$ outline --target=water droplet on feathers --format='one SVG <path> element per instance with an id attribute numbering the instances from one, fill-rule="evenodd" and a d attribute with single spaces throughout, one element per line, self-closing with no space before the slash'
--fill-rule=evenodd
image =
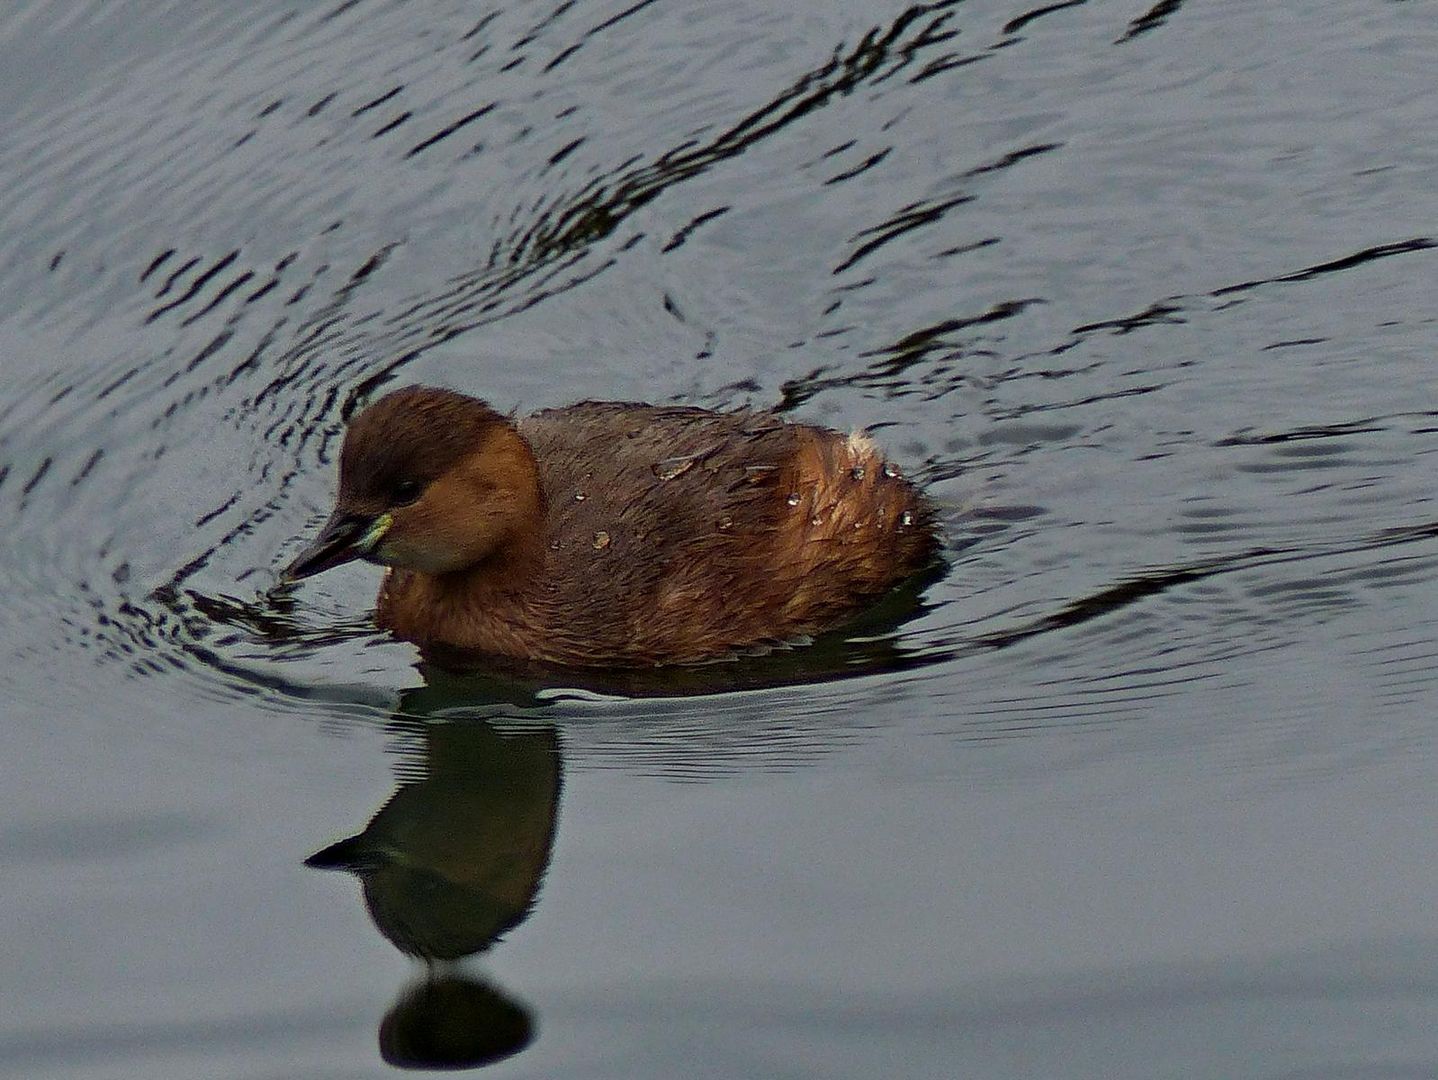
<path id="1" fill-rule="evenodd" d="M 654 474 L 662 481 L 672 480 L 690 469 L 701 455 L 695 454 L 674 457 L 663 459 L 655 463 L 652 467 Z"/>

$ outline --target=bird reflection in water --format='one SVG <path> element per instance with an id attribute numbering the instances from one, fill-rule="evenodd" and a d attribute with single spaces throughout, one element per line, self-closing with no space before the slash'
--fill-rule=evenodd
<path id="1" fill-rule="evenodd" d="M 425 975 L 401 993 L 380 1027 L 381 1052 L 389 1064 L 413 1068 L 473 1068 L 519 1053 L 535 1037 L 532 1013 L 498 987 L 453 966 L 453 962 L 482 952 L 528 916 L 546 870 L 555 835 L 561 780 L 561 746 L 555 726 L 532 720 L 517 725 L 511 718 L 543 707 L 539 691 L 557 681 L 551 669 L 425 650 L 424 685 L 407 692 L 390 730 L 415 748 L 401 763 L 399 787 L 361 833 L 328 846 L 305 860 L 310 867 L 351 871 L 360 879 L 367 908 L 379 931 L 402 951 L 426 961 Z M 643 701 L 816 683 L 878 671 L 895 672 L 934 662 L 943 652 L 908 649 L 896 628 L 922 609 L 923 579 L 915 579 L 842 633 L 823 636 L 806 649 L 778 651 L 735 663 L 639 672 L 567 672 L 564 685 Z M 631 763 L 652 759 L 653 767 L 694 776 L 704 768 L 727 771 L 768 761 L 786 768 L 842 744 L 846 736 L 831 714 L 814 730 L 732 708 L 710 712 L 662 707 L 646 716 L 642 737 L 614 739 L 612 748 Z M 277 640 L 291 633 L 284 623 L 258 624 Z M 210 606 L 230 623 L 251 612 Z M 684 739 L 659 738 L 662 730 L 684 732 Z M 503 728 L 485 717 L 504 712 Z"/>
<path id="2" fill-rule="evenodd" d="M 380 1050 L 387 1063 L 404 1068 L 474 1068 L 518 1053 L 533 1040 L 535 1025 L 529 1009 L 489 982 L 455 968 L 451 963 L 484 951 L 526 918 L 533 906 L 553 846 L 561 784 L 561 758 L 557 731 L 549 725 L 502 731 L 484 719 L 468 718 L 409 725 L 408 732 L 417 739 L 418 759 L 404 762 L 397 790 L 360 833 L 327 846 L 305 860 L 309 867 L 350 871 L 359 878 L 368 910 L 379 931 L 404 953 L 426 961 L 425 975 L 403 990 L 379 1027 Z"/>

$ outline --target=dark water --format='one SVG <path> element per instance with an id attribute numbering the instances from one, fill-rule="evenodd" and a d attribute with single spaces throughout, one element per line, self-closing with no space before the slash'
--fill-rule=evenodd
<path id="1" fill-rule="evenodd" d="M 1420 1077 L 1438 1074 L 1438 830 L 1434 830 L 1438 412 L 1434 373 L 1438 200 L 1438 24 L 1424 3 L 1360 2 L 738 3 L 333 4 L 25 0 L 0 13 L 0 545 L 3 763 L 0 1074 L 18 1077 L 371 1077 L 426 1063 L 503 1057 L 494 1077 Z M 261 597 L 326 506 L 345 412 L 383 386 L 440 382 L 525 410 L 590 397 L 769 405 L 840 428 L 869 426 L 947 507 L 951 572 L 927 588 L 917 618 L 770 668 L 621 694 L 420 678 L 413 650 L 368 628 L 375 572 L 354 567 L 314 581 L 282 608 Z M 475 957 L 434 982 L 396 948 Z"/>

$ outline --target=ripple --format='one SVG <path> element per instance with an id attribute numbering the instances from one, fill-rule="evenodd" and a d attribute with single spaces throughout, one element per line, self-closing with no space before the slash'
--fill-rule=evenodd
<path id="1" fill-rule="evenodd" d="M 376 1011 L 342 1001 L 327 1015 L 225 1017 L 239 956 L 310 1001 L 341 985 L 273 944 L 312 938 L 314 964 L 352 955 L 306 900 L 262 927 L 164 897 L 198 897 L 196 867 L 242 866 L 233 895 L 281 896 L 297 872 L 295 812 L 326 834 L 338 803 L 393 766 L 401 788 L 419 778 L 411 751 L 470 719 L 561 739 L 572 787 L 548 913 L 525 927 L 531 957 L 558 961 L 653 1027 L 649 990 L 676 1015 L 695 1016 L 693 988 L 641 985 L 639 995 L 563 945 L 567 912 L 592 909 L 592 889 L 563 873 L 621 881 L 634 910 L 601 911 L 617 927 L 659 895 L 699 900 L 691 914 L 724 945 L 727 887 L 690 892 L 672 871 L 758 864 L 802 870 L 816 852 L 840 872 L 816 901 L 873 902 L 873 924 L 825 921 L 894 979 L 933 970 L 927 944 L 954 940 L 955 970 L 1044 963 L 1033 920 L 944 937 L 942 919 L 895 932 L 893 883 L 1029 914 L 1045 894 L 1069 900 L 1082 861 L 1113 865 L 1091 878 L 1093 931 L 1053 939 L 1049 960 L 1082 941 L 1094 971 L 944 990 L 815 1001 L 835 1031 L 853 1019 L 918 1038 L 953 1020 L 1026 1029 L 1080 1002 L 1128 1024 L 1160 992 L 1176 1031 L 1209 1048 L 1213 1018 L 1246 1020 L 1254 1000 L 1281 1004 L 1273 1046 L 1330 1034 L 1306 1060 L 1424 1072 L 1432 1047 L 1353 1036 L 1368 998 L 1426 988 L 1425 961 L 1400 935 L 1425 912 L 1421 877 L 1377 840 L 1405 835 L 1400 805 L 1422 806 L 1437 759 L 1438 412 L 1432 407 L 1433 33 L 1408 5 L 658 4 L 648 0 L 445 8 L 363 0 L 318 5 L 27 1 L 0 14 L 0 672 L 16 723 L 12 824 L 0 837 L 10 861 L 33 873 L 35 926 L 68 910 L 65 936 L 17 940 L 21 972 L 138 970 L 144 993 L 19 981 L 22 1032 L 9 1057 L 51 1068 L 120 1055 L 237 1058 L 232 1073 L 314 1070 L 337 1033 L 373 1057 Z M 584 397 L 775 407 L 841 429 L 872 429 L 942 506 L 951 569 L 886 621 L 739 664 L 614 678 L 419 669 L 411 648 L 372 626 L 374 571 L 342 569 L 297 593 L 270 593 L 274 571 L 327 509 L 343 422 L 371 395 L 400 382 L 436 381 L 527 411 Z M 1214 961 L 1237 982 L 1145 964 L 1141 948 L 1250 948 L 1272 929 L 1300 951 Z M 1185 877 L 1234 883 L 1232 910 L 1259 919 L 1195 929 L 1167 903 Z M 1338 986 L 1376 931 L 1389 957 L 1420 958 L 1385 981 Z M 535 983 L 539 1034 L 606 1015 Z M 745 894 L 777 944 L 821 907 Z M 238 948 L 145 972 L 143 942 L 191 940 Z M 678 865 L 631 824 L 721 840 Z M 1295 917 L 1264 923 L 1284 863 Z M 1334 904 L 1398 881 L 1397 905 Z M 733 1006 L 751 1029 L 793 986 L 755 1008 Z M 766 817 L 794 834 L 734 838 Z M 405 991 L 381 1042 L 425 995 Z M 219 778 L 213 802 L 195 802 L 197 778 Z"/>
<path id="2" fill-rule="evenodd" d="M 1071 276 L 1034 270 L 1025 245 L 1062 232 L 1025 191 L 1063 212 L 1057 177 L 1078 155 L 1062 100 L 997 91 L 995 115 L 937 120 L 925 104 L 1027 68 L 1053 4 L 993 28 L 955 3 L 914 6 L 770 63 L 762 26 L 742 31 L 720 13 L 697 15 L 685 33 L 718 35 L 729 47 L 702 65 L 608 70 L 635 33 L 663 36 L 672 17 L 655 5 L 435 18 L 423 49 L 394 48 L 406 24 L 399 11 L 345 9 L 240 27 L 218 9 L 195 27 L 185 45 L 97 75 L 79 96 L 23 115 L 3 156 L 20 179 L 0 200 L 9 275 L 1 283 L 33 332 L 16 350 L 0 412 L 0 496 L 17 510 L 17 562 L 11 624 L 50 619 L 54 632 L 20 648 L 30 658 L 74 648 L 142 677 L 193 679 L 200 693 L 261 693 L 268 702 L 311 700 L 346 664 L 374 674 L 378 697 L 337 677 L 336 700 L 378 701 L 412 683 L 409 652 L 367 629 L 368 584 L 315 589 L 300 609 L 275 610 L 259 599 L 273 566 L 324 504 L 342 419 L 384 384 L 448 369 L 469 389 L 537 387 L 496 359 L 541 331 L 558 384 L 597 331 L 621 358 L 627 339 L 693 342 L 692 361 L 660 357 L 596 370 L 590 392 L 666 372 L 673 395 L 726 404 L 765 396 L 781 409 L 902 429 L 904 464 L 955 509 L 948 515 L 958 572 L 934 590 L 934 609 L 881 650 L 861 646 L 838 666 L 928 685 L 995 653 L 1027 652 L 1061 674 L 1031 704 L 1046 718 L 1073 665 L 1088 665 L 1069 701 L 1086 718 L 1096 699 L 1124 714 L 1228 658 L 1293 640 L 1284 625 L 1363 613 L 1373 589 L 1412 589 L 1427 570 L 1427 555 L 1380 556 L 1382 529 L 1415 529 L 1394 507 L 1432 497 L 1409 463 L 1431 437 L 1432 412 L 1349 406 L 1411 397 L 1417 367 L 1400 355 L 1384 394 L 1283 395 L 1281 363 L 1302 365 L 1307 386 L 1331 385 L 1354 335 L 1338 325 L 1287 326 L 1298 292 L 1383 282 L 1435 244 L 1424 236 L 1355 243 L 1309 259 L 1276 252 L 1264 273 L 1215 264 L 1208 281 L 1178 290 L 1139 275 L 1131 307 L 1100 287 L 1076 309 Z M 710 287 L 744 266 L 757 285 L 747 298 Z M 605 283 L 625 310 L 596 321 L 587 306 Z M 1319 571 L 1288 566 L 1338 558 L 1348 542 L 1352 563 Z M 824 680 L 824 665 L 798 665 L 781 679 Z M 916 156 L 941 143 L 950 149 L 916 174 Z M 1355 507 L 1386 509 L 1355 535 Z M 480 328 L 500 342 L 470 358 Z M 783 317 L 764 317 L 767 281 Z M 1238 406 L 1266 391 L 1264 416 Z M 728 312 L 757 310 L 756 332 Z"/>

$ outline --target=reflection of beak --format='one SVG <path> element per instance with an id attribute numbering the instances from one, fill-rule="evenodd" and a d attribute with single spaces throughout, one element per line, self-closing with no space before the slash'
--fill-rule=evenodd
<path id="1" fill-rule="evenodd" d="M 341 840 L 313 854 L 304 860 L 305 865 L 312 868 L 331 870 L 345 870 L 356 873 L 378 869 L 386 861 L 381 853 L 370 846 L 363 834 Z"/>
<path id="2" fill-rule="evenodd" d="M 281 574 L 281 583 L 291 583 L 365 556 L 373 550 L 392 523 L 392 516 L 386 512 L 377 516 L 356 514 L 337 508 L 322 527 L 318 535 Z"/>

